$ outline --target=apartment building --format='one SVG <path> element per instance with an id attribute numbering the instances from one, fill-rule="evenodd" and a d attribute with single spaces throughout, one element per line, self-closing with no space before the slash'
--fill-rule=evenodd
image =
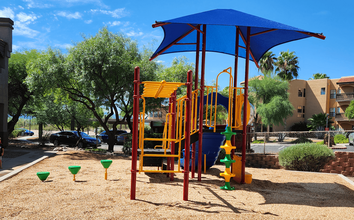
<path id="1" fill-rule="evenodd" d="M 10 57 L 12 50 L 12 32 L 14 23 L 11 19 L 7 18 L 0 18 L 0 136 L 2 140 L 2 144 L 6 147 L 8 143 L 7 133 L 7 129 L 8 97 L 8 60 Z"/>
<path id="2" fill-rule="evenodd" d="M 315 114 L 322 113 L 328 113 L 334 123 L 334 127 L 338 129 L 349 130 L 354 129 L 354 120 L 350 120 L 344 116 L 345 109 L 350 105 L 350 101 L 354 99 L 354 76 L 349 77 L 343 77 L 339 79 L 331 79 L 303 80 L 294 80 L 290 81 L 289 94 L 289 99 L 295 109 L 291 117 L 287 118 L 285 126 L 275 126 L 274 131 L 289 130 L 292 125 L 299 122 L 305 122 Z"/>

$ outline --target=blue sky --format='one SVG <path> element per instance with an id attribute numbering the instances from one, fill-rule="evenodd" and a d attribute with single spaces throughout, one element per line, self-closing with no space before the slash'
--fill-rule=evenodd
<path id="1" fill-rule="evenodd" d="M 142 0 L 113 1 L 103 0 L 12 0 L 10 1 L 2 1 L 0 8 L 0 17 L 10 17 L 15 23 L 13 33 L 13 51 L 19 51 L 33 49 L 45 50 L 48 46 L 61 49 L 66 53 L 66 48 L 73 46 L 75 42 L 83 41 L 82 35 L 88 36 L 95 35 L 101 27 L 107 26 L 109 30 L 116 33 L 121 32 L 135 40 L 139 43 L 140 47 L 147 46 L 154 51 L 159 45 L 163 38 L 162 28 L 151 28 L 152 23 L 214 9 L 233 9 L 313 32 L 322 33 L 326 36 L 326 41 L 315 38 L 309 38 L 285 44 L 272 48 L 271 51 L 278 56 L 281 51 L 294 51 L 299 58 L 300 69 L 298 78 L 307 80 L 315 73 L 326 73 L 331 79 L 354 75 L 354 46 L 353 42 L 354 30 L 354 1 L 350 0 L 333 1 L 325 0 L 302 0 L 292 1 L 274 0 L 270 1 L 250 0 L 246 1 L 234 0 L 187 0 L 172 1 L 152 0 L 148 1 Z M 220 71 L 234 65 L 233 57 L 228 55 L 208 53 L 206 60 L 206 83 L 210 84 Z M 186 56 L 190 62 L 195 62 L 195 53 L 176 53 L 172 54 L 159 56 L 157 60 L 170 67 L 173 57 Z M 244 59 L 240 59 L 238 82 L 244 81 Z M 250 78 L 259 74 L 255 65 L 250 63 Z"/>

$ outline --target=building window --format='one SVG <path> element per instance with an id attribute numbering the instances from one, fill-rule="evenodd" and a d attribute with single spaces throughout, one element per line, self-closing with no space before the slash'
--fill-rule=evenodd
<path id="1" fill-rule="evenodd" d="M 297 112 L 300 113 L 302 113 L 302 106 L 298 106 Z"/>
<path id="2" fill-rule="evenodd" d="M 307 96 L 306 95 L 306 89 L 304 87 L 303 97 Z"/>
<path id="3" fill-rule="evenodd" d="M 158 112 L 156 112 L 158 111 L 154 112 L 154 117 L 156 117 L 157 119 L 158 115 Z"/>
<path id="4" fill-rule="evenodd" d="M 329 116 L 331 117 L 335 117 L 335 108 L 330 108 Z"/>
<path id="5" fill-rule="evenodd" d="M 341 94 L 341 90 L 342 89 L 338 88 L 337 94 Z"/>
<path id="6" fill-rule="evenodd" d="M 301 89 L 298 89 L 298 97 L 302 97 L 302 93 Z"/>
<path id="7" fill-rule="evenodd" d="M 330 99 L 335 99 L 336 97 L 336 90 L 330 90 Z"/>
<path id="8" fill-rule="evenodd" d="M 321 88 L 321 95 L 325 95 L 325 88 L 323 88 L 325 87 Z"/>
<path id="9" fill-rule="evenodd" d="M 150 112 L 150 117 L 153 117 L 153 112 Z"/>
<path id="10" fill-rule="evenodd" d="M 162 118 L 162 112 L 159 112 L 159 118 Z"/>
<path id="11" fill-rule="evenodd" d="M 304 105 L 302 111 L 303 109 L 303 113 L 305 113 L 305 107 Z"/>
<path id="12" fill-rule="evenodd" d="M 337 114 L 340 114 L 340 107 L 337 107 Z"/>
<path id="13" fill-rule="evenodd" d="M 304 119 L 304 114 L 297 114 L 298 119 L 299 118 L 303 117 Z"/>

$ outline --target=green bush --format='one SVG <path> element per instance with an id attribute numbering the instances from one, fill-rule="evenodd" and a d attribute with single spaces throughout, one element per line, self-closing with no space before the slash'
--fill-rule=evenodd
<path id="1" fill-rule="evenodd" d="M 334 136 L 334 140 L 335 144 L 348 143 L 349 141 L 347 137 L 346 139 L 346 136 L 342 134 L 338 134 Z"/>
<path id="2" fill-rule="evenodd" d="M 324 141 L 320 141 L 315 144 L 321 145 L 324 145 Z"/>
<path id="3" fill-rule="evenodd" d="M 310 171 L 319 172 L 323 168 L 326 163 L 335 158 L 335 156 L 332 150 L 328 148 L 324 145 L 320 145 L 313 143 L 305 143 L 303 144 L 297 144 L 284 149 L 279 152 L 279 161 L 280 165 L 290 170 L 306 171 Z"/>
<path id="4" fill-rule="evenodd" d="M 14 129 L 16 130 L 13 130 L 11 134 L 10 133 L 9 138 L 15 138 L 19 136 L 20 136 L 20 135 L 23 131 L 24 130 L 20 130 Z"/>
<path id="5" fill-rule="evenodd" d="M 305 143 L 312 143 L 313 141 L 307 138 L 303 137 L 299 137 L 299 138 L 291 142 L 292 143 L 296 144 Z"/>
<path id="6" fill-rule="evenodd" d="M 251 142 L 255 144 L 264 143 L 264 140 L 254 140 L 255 141 Z"/>

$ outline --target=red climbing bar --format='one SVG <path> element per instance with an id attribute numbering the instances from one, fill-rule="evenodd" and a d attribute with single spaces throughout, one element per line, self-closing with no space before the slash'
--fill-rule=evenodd
<path id="1" fill-rule="evenodd" d="M 201 175 L 202 159 L 202 147 L 203 127 L 203 117 L 204 97 L 204 84 L 205 70 L 205 66 L 206 46 L 206 26 L 204 23 L 203 28 L 202 48 L 202 54 L 201 73 L 200 91 L 199 114 L 199 137 L 198 142 L 199 140 L 198 151 L 198 180 L 200 183 L 201 179 Z"/>
<path id="2" fill-rule="evenodd" d="M 184 171 L 183 194 L 183 199 L 184 201 L 188 201 L 188 192 L 189 176 L 189 172 L 190 146 L 190 140 L 191 120 L 191 108 L 192 88 L 193 84 L 192 83 L 192 72 L 190 69 L 187 74 L 187 84 L 186 82 L 187 88 L 186 108 L 185 127 L 185 150 L 184 167 Z"/>
<path id="3" fill-rule="evenodd" d="M 246 127 L 248 122 L 247 119 L 247 113 L 248 93 L 248 85 L 249 65 L 250 45 L 250 27 L 247 27 L 247 33 L 246 50 L 246 54 L 245 73 L 245 81 L 244 96 L 244 100 L 243 119 L 243 130 L 242 149 L 242 157 L 241 162 L 242 160 L 241 177 L 241 183 L 244 184 L 245 182 L 245 172 L 246 152 L 246 145 L 247 131 Z"/>
<path id="4" fill-rule="evenodd" d="M 139 67 L 135 67 L 134 72 L 134 85 L 133 106 L 133 119 L 132 150 L 132 158 L 131 179 L 131 189 L 130 198 L 131 200 L 135 200 L 136 188 L 136 175 L 137 169 L 136 171 L 137 162 L 137 158 L 138 138 L 138 134 L 139 108 L 139 104 L 140 94 L 139 90 L 140 80 L 140 69 Z"/>

